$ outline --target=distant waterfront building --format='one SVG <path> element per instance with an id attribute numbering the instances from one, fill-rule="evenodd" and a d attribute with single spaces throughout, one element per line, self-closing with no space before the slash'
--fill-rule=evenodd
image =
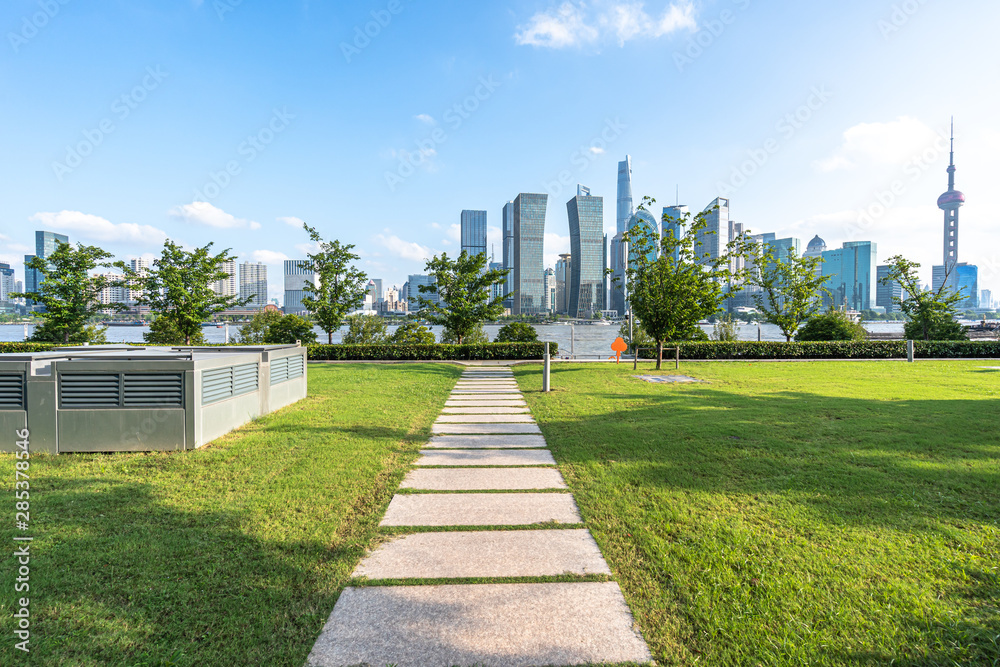
<path id="1" fill-rule="evenodd" d="M 601 300 L 606 311 L 609 297 L 608 270 L 608 236 L 605 232 L 602 236 L 602 266 L 601 273 L 602 277 L 601 294 Z"/>
<path id="2" fill-rule="evenodd" d="M 902 298 L 903 291 L 900 283 L 896 281 L 888 283 L 883 283 L 883 280 L 889 277 L 892 267 L 888 265 L 877 265 L 876 306 L 885 308 L 886 314 L 890 314 L 899 310 L 899 306 L 895 300 Z"/>
<path id="3" fill-rule="evenodd" d="M 485 254 L 487 250 L 487 210 L 462 210 L 461 215 L 460 233 L 461 241 L 461 249 L 471 255 Z"/>
<path id="4" fill-rule="evenodd" d="M 821 257 L 823 252 L 827 251 L 827 245 L 823 239 L 817 235 L 808 243 L 806 250 L 803 254 L 804 257 Z"/>
<path id="5" fill-rule="evenodd" d="M 439 303 L 439 296 L 437 292 L 431 293 L 419 291 L 420 286 L 428 287 L 436 284 L 436 277 L 432 275 L 412 274 L 408 278 L 408 292 L 407 297 L 408 307 L 410 312 L 416 312 L 423 309 L 418 298 L 422 297 L 428 301 L 435 303 Z"/>
<path id="6" fill-rule="evenodd" d="M 869 310 L 875 305 L 877 269 L 877 243 L 860 240 L 859 242 L 845 242 L 842 248 L 823 252 L 822 276 L 826 277 L 824 285 L 830 292 L 824 296 L 824 306 L 845 307 L 858 311 Z"/>
<path id="7" fill-rule="evenodd" d="M 659 224 L 654 215 L 648 211 L 644 210 L 636 210 L 627 222 L 627 230 L 635 237 L 637 237 L 640 229 L 645 231 L 651 244 L 646 256 L 647 260 L 651 262 L 656 261 L 659 255 L 660 245 L 660 233 Z M 629 244 L 628 253 L 628 259 L 630 263 L 636 255 L 635 250 L 635 242 Z"/>
<path id="8" fill-rule="evenodd" d="M 514 226 L 513 219 L 514 201 L 508 201 L 504 206 L 502 212 L 502 231 L 503 237 L 502 256 L 502 260 L 504 268 L 509 270 L 507 275 L 506 282 L 504 289 L 504 294 L 511 294 L 514 290 Z M 511 310 L 513 303 L 513 297 L 511 296 L 504 300 L 504 307 Z"/>
<path id="9" fill-rule="evenodd" d="M 991 290 L 984 289 L 981 290 L 980 303 L 980 308 L 987 309 L 994 309 L 992 294 Z"/>
<path id="10" fill-rule="evenodd" d="M 43 278 L 42 274 L 28 265 L 34 257 L 47 258 L 53 254 L 60 244 L 69 243 L 69 236 L 41 230 L 35 232 L 36 247 L 34 255 L 24 255 L 25 271 L 25 292 L 38 292 Z M 32 300 L 26 299 L 26 306 L 31 309 L 36 307 Z"/>
<path id="11" fill-rule="evenodd" d="M 267 304 L 268 285 L 267 280 L 267 264 L 252 262 L 245 262 L 240 265 L 240 287 L 239 294 L 241 299 L 252 298 L 243 308 L 250 309 L 263 309 Z"/>
<path id="12" fill-rule="evenodd" d="M 662 212 L 661 227 L 661 233 L 665 238 L 669 233 L 676 239 L 680 239 L 683 235 L 683 229 L 682 224 L 688 220 L 689 212 L 687 205 L 679 205 L 664 207 Z M 673 255 L 673 259 L 675 263 L 679 261 L 679 248 L 675 248 Z"/>
<path id="13" fill-rule="evenodd" d="M 609 286 L 608 307 L 621 315 L 625 314 L 626 309 L 625 297 L 626 283 L 627 256 L 627 246 L 621 234 L 615 234 L 611 239 L 608 254 L 608 262 L 612 271 Z"/>
<path id="14" fill-rule="evenodd" d="M 979 308 L 979 299 L 978 266 L 964 263 L 960 263 L 955 266 L 955 276 L 956 291 L 965 299 L 957 304 L 957 308 L 971 309 L 975 309 Z"/>
<path id="15" fill-rule="evenodd" d="M 722 256 L 729 242 L 729 199 L 719 197 L 712 201 L 704 210 L 707 225 L 696 234 L 695 249 L 699 255 L 707 255 L 705 261 L 712 261 Z"/>
<path id="16" fill-rule="evenodd" d="M 591 318 L 595 312 L 604 310 L 603 286 L 605 253 L 603 246 L 603 198 L 589 195 L 583 186 L 578 186 L 578 195 L 566 203 L 569 221 L 571 253 L 573 259 L 569 282 L 569 313 L 571 317 Z"/>
<path id="17" fill-rule="evenodd" d="M 0 263 L 0 302 L 5 302 L 10 300 L 9 293 L 17 293 L 14 268 L 13 270 L 8 263 Z"/>
<path id="18" fill-rule="evenodd" d="M 237 278 L 236 260 L 227 260 L 221 264 L 219 268 L 227 273 L 227 277 L 212 284 L 212 288 L 218 295 L 227 297 L 239 295 L 239 284 Z"/>
<path id="19" fill-rule="evenodd" d="M 501 281 L 490 286 L 490 298 L 493 299 L 501 298 L 505 294 L 504 289 L 505 289 L 506 281 Z M 499 270 L 504 269 L 502 262 L 490 262 L 488 266 L 490 271 Z"/>
<path id="20" fill-rule="evenodd" d="M 950 163 L 947 169 L 948 177 L 948 190 L 938 198 L 937 205 L 944 213 L 944 246 L 943 261 L 944 273 L 949 275 L 953 287 L 957 286 L 958 275 L 954 270 L 958 262 L 958 238 L 959 210 L 964 204 L 966 200 L 963 193 L 955 189 L 954 134 L 954 124 L 952 120 Z"/>
<path id="21" fill-rule="evenodd" d="M 544 269 L 543 258 L 545 221 L 548 195 L 535 193 L 520 193 L 514 201 L 513 210 L 514 254 L 514 293 L 511 311 L 513 315 L 529 315 L 544 314 L 543 306 L 544 286 L 543 273 Z"/>
<path id="22" fill-rule="evenodd" d="M 307 285 L 316 285 L 316 276 L 310 264 L 305 260 L 284 260 L 284 313 L 289 314 L 301 314 L 307 312 L 302 303 L 302 298 L 307 295 L 303 288 Z"/>
<path id="23" fill-rule="evenodd" d="M 559 314 L 567 314 L 569 301 L 568 296 L 568 288 L 571 271 L 571 254 L 560 254 L 555 266 L 556 295 L 555 308 L 555 312 Z"/>
<path id="24" fill-rule="evenodd" d="M 556 284 L 555 273 L 552 268 L 547 268 L 544 273 L 544 296 L 543 307 L 546 312 L 554 312 L 556 293 Z"/>
<path id="25" fill-rule="evenodd" d="M 103 288 L 98 296 L 98 300 L 102 305 L 121 304 L 127 304 L 129 301 L 129 290 L 125 287 L 114 285 L 108 285 Z M 122 281 L 122 274 L 110 273 L 104 274 L 98 274 L 94 277 L 103 277 L 110 283 Z M 111 315 L 118 311 L 110 308 L 102 311 L 105 314 Z"/>
<path id="26" fill-rule="evenodd" d="M 626 155 L 625 160 L 618 163 L 617 198 L 616 233 L 620 234 L 626 231 L 628 221 L 634 211 L 633 205 L 631 157 Z"/>

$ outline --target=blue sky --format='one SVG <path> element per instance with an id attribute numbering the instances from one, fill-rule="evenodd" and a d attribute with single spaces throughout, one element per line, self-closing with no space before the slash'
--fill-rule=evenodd
<path id="1" fill-rule="evenodd" d="M 679 186 L 681 202 L 700 210 L 719 194 L 731 197 L 732 217 L 754 231 L 810 238 L 818 232 L 832 248 L 847 240 L 876 240 L 881 261 L 899 252 L 929 267 L 942 259 L 942 215 L 934 203 L 946 187 L 947 148 L 939 136 L 956 115 L 957 184 L 969 201 L 961 213 L 959 260 L 979 264 L 981 287 L 1000 289 L 1000 227 L 987 195 L 998 180 L 1000 51 L 995 36 L 1000 4 L 983 0 L 845 0 L 835 3 L 722 0 L 439 2 L 404 0 L 266 3 L 249 0 L 8 0 L 0 12 L 3 140 L 0 173 L 0 260 L 20 264 L 37 228 L 51 229 L 126 257 L 157 254 L 166 236 L 193 247 L 212 241 L 246 259 L 268 262 L 272 297 L 281 294 L 280 260 L 301 257 L 307 246 L 298 219 L 317 226 L 325 236 L 357 245 L 362 269 L 391 286 L 422 270 L 425 256 L 456 251 L 460 210 L 486 208 L 498 253 L 501 207 L 520 192 L 549 192 L 546 257 L 568 251 L 566 204 L 580 182 L 605 198 L 605 228 L 613 231 L 617 160 L 633 155 L 635 193 L 672 204 Z"/>

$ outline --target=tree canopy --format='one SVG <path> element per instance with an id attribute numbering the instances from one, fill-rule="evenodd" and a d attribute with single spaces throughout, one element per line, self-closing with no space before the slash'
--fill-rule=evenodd
<path id="1" fill-rule="evenodd" d="M 908 339 L 933 340 L 967 340 L 965 329 L 957 320 L 958 314 L 956 306 L 966 298 L 949 287 L 947 275 L 937 290 L 921 290 L 917 273 L 920 264 L 911 261 L 897 255 L 890 258 L 887 263 L 890 268 L 888 275 L 881 280 L 882 284 L 898 283 L 902 289 L 902 297 L 894 297 L 893 301 L 897 304 L 908 320 L 904 326 L 904 334 Z"/>
<path id="2" fill-rule="evenodd" d="M 300 268 L 314 271 L 317 283 L 307 283 L 304 287 L 307 296 L 303 297 L 302 304 L 312 315 L 318 325 L 328 336 L 328 343 L 332 343 L 332 333 L 340 328 L 348 315 L 362 306 L 367 289 L 367 275 L 352 264 L 361 257 L 352 252 L 355 246 L 351 244 L 342 244 L 337 240 L 325 241 L 316 229 L 304 223 L 303 227 L 311 239 L 318 247 L 317 253 L 307 254 L 308 260 L 300 264 Z"/>
<path id="3" fill-rule="evenodd" d="M 754 244 L 750 251 L 753 261 L 753 269 L 748 271 L 745 277 L 745 284 L 760 289 L 753 296 L 756 307 L 766 321 L 778 327 L 790 342 L 800 326 L 820 309 L 823 295 L 829 291 L 823 286 L 827 278 L 821 275 L 822 257 L 800 257 L 793 248 L 785 251 L 770 244 Z"/>
<path id="4" fill-rule="evenodd" d="M 497 319 L 504 314 L 503 302 L 510 294 L 491 295 L 491 286 L 504 282 L 509 271 L 505 269 L 486 270 L 487 260 L 485 253 L 471 254 L 463 250 L 458 258 L 452 259 L 445 253 L 427 261 L 426 269 L 436 280 L 435 284 L 419 286 L 420 294 L 438 294 L 438 299 L 433 301 L 422 296 L 417 297 L 419 304 L 423 309 L 423 316 L 432 323 L 443 325 L 446 331 L 457 343 L 462 344 L 484 321 Z"/>

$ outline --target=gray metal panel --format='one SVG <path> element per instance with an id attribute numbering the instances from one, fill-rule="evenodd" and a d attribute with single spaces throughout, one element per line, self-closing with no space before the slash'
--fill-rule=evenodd
<path id="1" fill-rule="evenodd" d="M 4 410 L 0 412 L 0 453 L 13 453 L 17 451 L 21 451 L 16 445 L 17 439 L 16 432 L 27 427 L 27 412 L 23 410 Z M 35 452 L 34 443 L 29 435 L 29 451 Z"/>
<path id="2" fill-rule="evenodd" d="M 171 451 L 185 449 L 185 413 L 184 409 L 152 408 L 148 409 L 110 410 L 60 410 L 57 417 L 61 452 Z"/>
<path id="3" fill-rule="evenodd" d="M 179 373 L 152 373 L 148 374 L 126 373 L 124 377 L 122 396 L 122 406 L 126 408 L 143 407 L 183 407 L 183 375 Z"/>
<path id="4" fill-rule="evenodd" d="M 116 373 L 59 373 L 59 409 L 81 409 L 112 408 L 119 407 L 121 400 L 121 394 L 120 375 Z"/>
<path id="5" fill-rule="evenodd" d="M 4 373 L 0 372 L 0 411 L 13 410 L 23 411 L 25 407 L 24 404 L 25 386 L 25 376 L 24 372 L 14 373 Z"/>
<path id="6" fill-rule="evenodd" d="M 197 411 L 196 424 L 197 434 L 194 446 L 199 447 L 260 416 L 261 412 L 259 394 L 253 392 L 227 400 L 200 407 Z"/>
<path id="7" fill-rule="evenodd" d="M 270 383 L 272 386 L 287 381 L 289 369 L 289 357 L 282 357 L 280 358 L 272 359 L 270 363 Z"/>
<path id="8" fill-rule="evenodd" d="M 233 395 L 241 395 L 258 390 L 258 384 L 259 364 L 253 363 L 235 366 L 233 370 Z"/>
<path id="9" fill-rule="evenodd" d="M 229 366 L 222 368 L 206 369 L 202 374 L 202 403 L 207 404 L 223 400 L 233 396 L 233 366 Z"/>

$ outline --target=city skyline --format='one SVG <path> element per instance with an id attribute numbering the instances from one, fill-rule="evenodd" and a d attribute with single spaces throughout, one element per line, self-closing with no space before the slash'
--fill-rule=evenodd
<path id="1" fill-rule="evenodd" d="M 143 3 L 143 11 L 128 12 L 104 3 L 67 4 L 28 40 L 9 42 L 0 56 L 12 95 L 2 104 L 12 132 L 1 169 L 0 259 L 20 271 L 32 240 L 23 230 L 46 229 L 106 248 L 120 258 L 155 255 L 167 236 L 191 248 L 215 240 L 243 261 L 261 261 L 279 276 L 284 259 L 302 259 L 308 241 L 299 222 L 305 219 L 326 237 L 357 245 L 364 271 L 398 285 L 433 253 L 458 251 L 457 213 L 470 206 L 490 212 L 488 247 L 502 253 L 501 208 L 517 192 L 543 192 L 561 204 L 582 181 L 610 202 L 615 195 L 617 161 L 632 155 L 634 201 L 653 195 L 660 205 L 686 204 L 695 212 L 718 196 L 732 200 L 732 216 L 751 231 L 809 238 L 818 233 L 832 245 L 867 239 L 921 263 L 924 282 L 940 259 L 941 213 L 934 205 L 948 161 L 948 119 L 955 115 L 962 190 L 971 196 L 962 211 L 962 261 L 980 266 L 980 286 L 994 289 L 1000 267 L 1000 234 L 985 194 L 997 177 L 1000 124 L 990 112 L 999 96 L 979 75 L 997 63 L 996 50 L 982 50 L 1000 16 L 997 3 L 967 2 L 960 13 L 945 4 L 917 3 L 911 14 L 862 0 L 789 8 L 741 0 L 651 1 L 632 13 L 617 12 L 630 3 L 596 0 L 561 14 L 558 0 L 517 0 L 507 5 L 402 5 L 362 48 L 353 40 L 385 5 L 311 3 L 292 7 L 239 3 Z M 555 205 L 546 226 L 545 267 L 570 248 L 567 214 Z M 5 26 L 16 36 L 38 10 L 36 2 L 15 0 L 4 8 Z M 572 99 L 585 89 L 589 103 L 551 109 L 552 99 Z M 961 30 L 964 39 L 949 40 L 949 58 L 928 47 Z M 399 46 L 418 42 L 435 44 L 401 60 Z M 617 220 L 608 209 L 603 230 L 613 237 Z M 374 105 L 344 103 L 348 100 L 393 100 Z M 281 285 L 272 280 L 270 297 L 281 297 Z M 948 95 L 930 82 L 948 81 Z M 776 74 L 761 82 L 758 71 Z"/>

